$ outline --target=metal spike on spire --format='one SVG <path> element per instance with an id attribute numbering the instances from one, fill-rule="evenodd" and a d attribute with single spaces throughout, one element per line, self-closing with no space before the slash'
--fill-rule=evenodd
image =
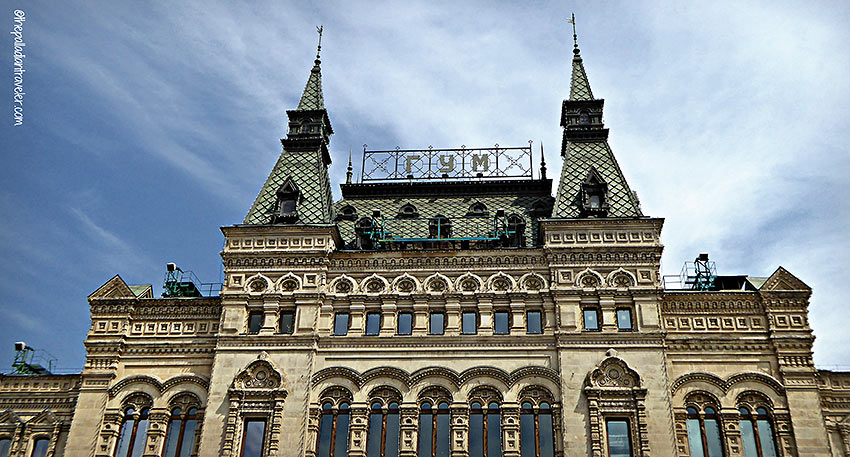
<path id="1" fill-rule="evenodd" d="M 319 36 L 316 58 L 300 101 L 297 110 L 321 110 L 325 109 L 323 96 L 322 92 L 320 60 L 321 42 L 323 26 L 318 26 L 316 29 Z"/>
<path id="2" fill-rule="evenodd" d="M 546 167 L 545 156 L 543 147 L 543 143 L 541 140 L 540 147 L 541 160 L 540 171 L 540 179 L 544 179 L 543 180 L 547 179 L 546 172 Z"/>
<path id="3" fill-rule="evenodd" d="M 574 47 L 576 50 L 578 49 L 576 28 L 575 17 L 574 13 L 571 13 L 571 18 L 567 20 L 572 24 L 573 31 Z"/>
<path id="4" fill-rule="evenodd" d="M 317 53 L 316 60 L 320 62 L 321 41 L 322 40 L 323 26 L 321 25 L 317 27 L 317 32 L 319 36 L 318 41 Z"/>
<path id="5" fill-rule="evenodd" d="M 353 176 L 352 157 L 352 152 L 350 147 L 349 153 L 349 157 L 347 170 L 346 177 L 346 184 L 351 184 L 352 174 Z"/>

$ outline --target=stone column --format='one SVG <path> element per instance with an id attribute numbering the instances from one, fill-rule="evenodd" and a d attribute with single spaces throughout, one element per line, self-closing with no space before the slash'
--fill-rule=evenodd
<path id="1" fill-rule="evenodd" d="M 468 448 L 469 416 L 469 410 L 466 404 L 451 404 L 450 435 L 450 453 L 451 457 L 468 457 L 469 453 Z"/>
<path id="2" fill-rule="evenodd" d="M 263 334 L 267 335 L 276 333 L 277 331 L 278 314 L 279 306 L 279 297 L 267 295 L 263 297 L 263 323 L 259 332 L 259 334 Z"/>
<path id="3" fill-rule="evenodd" d="M 519 420 L 520 418 L 518 405 L 514 403 L 504 403 L 501 407 L 501 418 L 503 457 L 520 457 L 520 425 Z"/>
<path id="4" fill-rule="evenodd" d="M 366 453 L 366 448 L 369 410 L 366 404 L 352 404 L 350 410 L 350 432 L 348 457 L 365 457 Z"/>
<path id="5" fill-rule="evenodd" d="M 111 457 L 118 434 L 122 416 L 117 415 L 117 420 L 110 423 L 110 429 L 106 428 L 106 420 L 104 416 L 107 399 L 107 388 L 114 376 L 114 371 L 83 371 L 82 384 L 77 401 L 65 451 L 65 455 L 72 456 L 102 456 Z M 115 360 L 88 360 L 87 364 L 96 364 L 101 365 L 105 368 L 117 364 L 117 356 Z"/>
<path id="6" fill-rule="evenodd" d="M 738 410 L 734 408 L 723 408 L 720 412 L 719 417 L 725 440 L 725 444 L 726 456 L 733 457 L 743 456 L 743 451 L 740 431 L 739 426 L 739 420 L 740 416 Z"/>
<path id="7" fill-rule="evenodd" d="M 401 405 L 400 412 L 400 442 L 399 457 L 416 457 L 418 450 L 418 405 L 415 403 L 406 403 Z"/>
<path id="8" fill-rule="evenodd" d="M 305 442 L 304 457 L 316 457 L 316 447 L 319 430 L 320 416 L 321 412 L 320 408 L 311 406 L 309 410 L 307 422 L 307 434 Z"/>
<path id="9" fill-rule="evenodd" d="M 149 423 L 146 443 L 142 457 L 160 457 L 164 450 L 164 444 L 170 415 L 168 409 L 161 409 L 157 408 L 150 411 L 149 416 Z"/>

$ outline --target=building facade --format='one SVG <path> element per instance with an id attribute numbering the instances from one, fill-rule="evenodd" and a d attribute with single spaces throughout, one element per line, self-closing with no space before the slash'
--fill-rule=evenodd
<path id="1" fill-rule="evenodd" d="M 570 94 L 561 109 L 563 167 L 554 189 L 543 162 L 534 178 L 531 147 L 364 152 L 362 180 L 352 183 L 351 163 L 340 201 L 333 202 L 329 175 L 331 122 L 323 101 L 318 54 L 297 109 L 287 111 L 289 122 L 280 157 L 242 224 L 224 227 L 224 283 L 218 296 L 172 296 L 154 299 L 148 287 L 129 286 L 117 275 L 89 296 L 92 324 L 86 340 L 85 368 L 78 375 L 0 375 L 0 456 L 160 457 L 165 456 L 403 457 L 850 456 L 850 374 L 816 370 L 812 360 L 813 335 L 806 316 L 811 289 L 781 266 L 768 277 L 720 277 L 698 270 L 685 289 L 665 289 L 660 272 L 662 219 L 644 215 L 609 146 L 602 118 L 604 101 L 593 96 L 577 45 L 573 55 Z"/>

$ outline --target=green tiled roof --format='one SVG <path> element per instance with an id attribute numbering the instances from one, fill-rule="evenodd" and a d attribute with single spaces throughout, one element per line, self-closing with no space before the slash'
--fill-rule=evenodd
<path id="1" fill-rule="evenodd" d="M 643 216 L 606 140 L 595 142 L 567 142 L 567 154 L 565 158 L 553 213 L 553 218 L 560 218 L 579 217 L 581 208 L 579 202 L 581 185 L 587 177 L 592 166 L 607 185 L 607 201 L 609 205 L 607 217 L 638 217 Z"/>
<path id="2" fill-rule="evenodd" d="M 321 110 L 325 109 L 322 88 L 321 79 L 320 60 L 317 58 L 311 71 L 300 101 L 296 110 Z"/>
<path id="3" fill-rule="evenodd" d="M 516 214 L 525 219 L 526 226 L 525 235 L 526 245 L 533 246 L 537 240 L 538 226 L 537 221 L 530 212 L 539 201 L 548 207 L 551 203 L 551 198 L 529 195 L 496 195 L 492 196 L 450 196 L 362 198 L 343 199 L 334 204 L 335 213 L 339 214 L 346 206 L 351 205 L 356 209 L 356 218 L 352 220 L 338 220 L 339 229 L 344 241 L 350 244 L 356 237 L 354 227 L 357 221 L 364 217 L 371 217 L 373 210 L 380 210 L 386 222 L 385 229 L 392 229 L 394 238 L 428 237 L 428 220 L 438 215 L 447 217 L 452 223 L 452 238 L 460 238 L 480 236 L 492 228 L 492 221 L 497 210 L 504 209 L 507 216 Z M 405 204 L 412 204 L 417 209 L 418 219 L 396 218 L 400 210 Z M 483 203 L 487 209 L 487 216 L 467 217 L 470 207 L 477 202 Z"/>
<path id="4" fill-rule="evenodd" d="M 570 100 L 592 100 L 594 99 L 586 73 L 583 64 L 581 56 L 576 52 L 573 59 L 572 64 L 571 86 L 570 93 Z"/>

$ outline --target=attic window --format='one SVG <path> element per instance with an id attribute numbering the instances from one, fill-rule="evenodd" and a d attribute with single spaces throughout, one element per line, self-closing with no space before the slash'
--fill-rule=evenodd
<path id="1" fill-rule="evenodd" d="M 300 192 L 291 180 L 287 180 L 276 192 L 276 205 L 272 220 L 273 223 L 292 223 L 296 221 L 298 217 L 297 212 L 297 204 L 300 196 Z"/>
<path id="2" fill-rule="evenodd" d="M 409 203 L 407 203 L 401 207 L 397 216 L 399 218 L 414 218 L 418 217 L 418 212 L 415 206 Z"/>
<path id="3" fill-rule="evenodd" d="M 609 206 L 607 199 L 607 184 L 601 178 L 595 169 L 591 169 L 581 187 L 580 204 L 582 217 L 606 217 Z"/>
<path id="4" fill-rule="evenodd" d="M 345 205 L 341 210 L 337 218 L 341 220 L 352 220 L 352 221 L 356 219 L 357 213 L 356 209 L 351 205 Z"/>
<path id="5" fill-rule="evenodd" d="M 487 206 L 480 202 L 476 202 L 471 205 L 467 214 L 467 216 L 482 217 L 487 215 Z"/>
<path id="6" fill-rule="evenodd" d="M 355 231 L 357 239 L 357 248 L 365 250 L 370 250 L 373 248 L 372 239 L 372 235 L 373 223 L 371 219 L 363 216 L 357 223 L 355 227 Z"/>
<path id="7" fill-rule="evenodd" d="M 512 214 L 507 218 L 508 240 L 508 245 L 511 247 L 522 247 L 525 243 L 525 234 L 524 234 L 526 226 L 525 220 L 520 215 Z"/>
<path id="8" fill-rule="evenodd" d="M 439 215 L 429 220 L 429 238 L 445 239 L 451 237 L 451 222 L 446 216 Z"/>

